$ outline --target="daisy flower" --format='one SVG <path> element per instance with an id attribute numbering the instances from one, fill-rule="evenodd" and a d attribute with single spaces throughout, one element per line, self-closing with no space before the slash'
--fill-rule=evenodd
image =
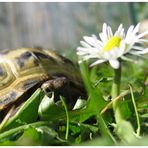
<path id="1" fill-rule="evenodd" d="M 113 34 L 111 27 L 105 23 L 103 25 L 102 32 L 99 34 L 100 38 L 99 40 L 95 35 L 90 36 L 92 37 L 84 36 L 83 39 L 84 37 L 84 41 L 80 41 L 82 47 L 78 47 L 77 49 L 77 53 L 81 58 L 80 62 L 90 59 L 96 59 L 96 61 L 89 66 L 93 66 L 104 62 L 109 61 L 110 65 L 115 69 L 118 69 L 120 65 L 119 59 L 127 60 L 132 61 L 132 59 L 130 59 L 126 56 L 127 52 L 129 54 L 136 55 L 138 56 L 143 54 L 148 53 L 148 48 L 145 48 L 140 45 L 146 42 L 148 42 L 148 40 L 143 38 L 144 36 L 148 34 L 148 30 L 142 33 L 138 33 L 139 31 L 140 23 L 135 26 L 135 27 L 132 25 L 130 26 L 126 33 L 125 32 L 125 31 L 122 24 L 118 27 L 117 31 Z"/>

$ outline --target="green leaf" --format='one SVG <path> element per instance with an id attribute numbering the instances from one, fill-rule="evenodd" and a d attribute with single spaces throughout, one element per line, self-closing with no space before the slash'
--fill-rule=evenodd
<path id="1" fill-rule="evenodd" d="M 48 145 L 59 145 L 59 143 L 63 143 L 67 142 L 65 141 L 59 137 L 57 132 L 53 129 L 46 126 L 42 126 L 35 129 L 39 132 L 37 133 L 40 133 L 41 145 L 45 145 L 43 146 Z"/>
<path id="2" fill-rule="evenodd" d="M 86 100 L 79 98 L 76 102 L 73 108 L 73 110 L 80 109 L 86 106 L 86 102 L 87 104 Z"/>
<path id="3" fill-rule="evenodd" d="M 120 104 L 120 108 L 124 119 L 129 119 L 127 118 L 131 117 L 132 113 L 130 109 L 127 101 L 121 101 Z"/>
<path id="4" fill-rule="evenodd" d="M 25 130 L 24 131 L 23 135 L 15 142 L 17 145 L 21 145 L 20 144 L 24 146 L 33 145 L 39 145 L 40 144 L 39 141 L 40 140 L 39 137 L 40 139 L 38 132 L 37 132 L 35 127 L 30 126 L 30 127 Z"/>
<path id="5" fill-rule="evenodd" d="M 80 133 L 80 131 L 81 131 L 79 126 L 78 125 L 70 124 L 70 127 L 69 127 L 72 133 L 70 134 L 73 135 Z"/>
<path id="6" fill-rule="evenodd" d="M 44 94 L 42 90 L 41 89 L 37 89 L 33 94 L 22 106 L 13 117 L 10 118 L 6 123 L 2 129 L 2 131 L 3 131 L 13 128 L 17 127 L 23 124 L 31 123 L 37 120 L 38 116 L 38 108 L 41 100 Z"/>
<path id="7" fill-rule="evenodd" d="M 13 146 L 11 145 L 15 146 L 13 145 L 20 146 L 28 146 L 32 145 L 33 146 L 40 145 L 39 140 L 39 135 L 35 128 L 34 127 L 30 127 L 25 130 L 21 131 L 21 130 L 17 132 L 16 133 L 18 133 L 17 137 L 14 136 L 16 135 L 14 132 L 14 134 L 11 135 L 6 137 L 4 141 L 4 138 L 3 140 L 0 144 L 1 145 L 8 145 Z M 11 137 L 17 138 L 19 139 L 13 139 L 16 141 L 12 141 L 12 138 Z"/>
<path id="8" fill-rule="evenodd" d="M 24 131 L 29 129 L 30 128 L 36 128 L 42 126 L 52 126 L 48 123 L 50 122 L 34 122 L 36 123 L 32 123 L 24 125 L 18 126 L 20 127 L 13 128 L 3 132 L 3 133 L 0 134 L 0 143 L 1 143 L 7 140 L 16 139 L 16 136 L 17 138 L 21 136 L 21 133 L 25 132 Z"/>
<path id="9" fill-rule="evenodd" d="M 59 105 L 59 107 L 56 103 L 55 105 L 54 99 L 54 95 L 53 94 L 51 98 L 49 98 L 49 97 L 45 95 L 41 102 L 39 106 L 38 112 L 41 120 L 48 121 L 57 120 L 61 119 L 59 118 L 64 115 L 65 117 L 65 111 L 63 107 Z"/>

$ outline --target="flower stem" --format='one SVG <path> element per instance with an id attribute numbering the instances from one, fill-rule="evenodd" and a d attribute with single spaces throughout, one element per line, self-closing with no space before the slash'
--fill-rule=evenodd
<path id="1" fill-rule="evenodd" d="M 112 86 L 112 99 L 115 99 L 120 93 L 120 87 L 121 73 L 121 67 L 120 65 L 119 69 L 114 69 L 114 78 Z M 116 123 L 119 123 L 122 119 L 122 117 L 120 109 L 120 100 L 117 100 L 113 101 L 113 107 L 115 118 Z"/>

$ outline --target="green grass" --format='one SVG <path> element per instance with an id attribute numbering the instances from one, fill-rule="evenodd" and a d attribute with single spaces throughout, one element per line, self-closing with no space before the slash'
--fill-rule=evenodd
<path id="1" fill-rule="evenodd" d="M 70 145 L 132 145 L 148 145 L 147 139 L 148 135 L 147 120 L 148 122 L 148 88 L 145 86 L 148 84 L 147 71 L 147 60 L 142 60 L 137 64 L 129 63 L 125 62 L 122 67 L 121 90 L 121 94 L 115 99 L 118 99 L 121 111 L 125 121 L 116 124 L 113 110 L 112 106 L 113 102 L 111 99 L 111 90 L 113 78 L 113 70 L 109 67 L 107 63 L 102 64 L 89 69 L 88 63 L 84 63 L 80 65 L 80 69 L 87 92 L 88 98 L 80 98 L 77 103 L 77 110 L 68 110 L 64 100 L 69 98 L 61 98 L 61 106 L 57 106 L 54 101 L 54 95 L 50 98 L 47 97 L 41 89 L 37 89 L 35 93 L 27 100 L 16 115 L 5 123 L 2 126 L 0 130 L 0 145 Z M 133 136 L 133 130 L 136 134 L 136 136 Z"/>

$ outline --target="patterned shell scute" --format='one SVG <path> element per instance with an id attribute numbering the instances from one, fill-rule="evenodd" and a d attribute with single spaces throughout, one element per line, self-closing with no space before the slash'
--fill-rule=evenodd
<path id="1" fill-rule="evenodd" d="M 48 71 L 44 68 L 46 68 L 45 64 L 49 63 L 48 64 L 50 70 L 50 65 L 54 65 L 57 64 L 56 60 L 52 57 L 51 57 L 46 53 L 43 50 L 26 48 L 21 48 L 23 49 L 18 49 L 6 51 L 0 53 L 0 110 L 2 110 L 14 102 L 19 98 L 28 90 L 39 83 L 49 78 Z"/>

